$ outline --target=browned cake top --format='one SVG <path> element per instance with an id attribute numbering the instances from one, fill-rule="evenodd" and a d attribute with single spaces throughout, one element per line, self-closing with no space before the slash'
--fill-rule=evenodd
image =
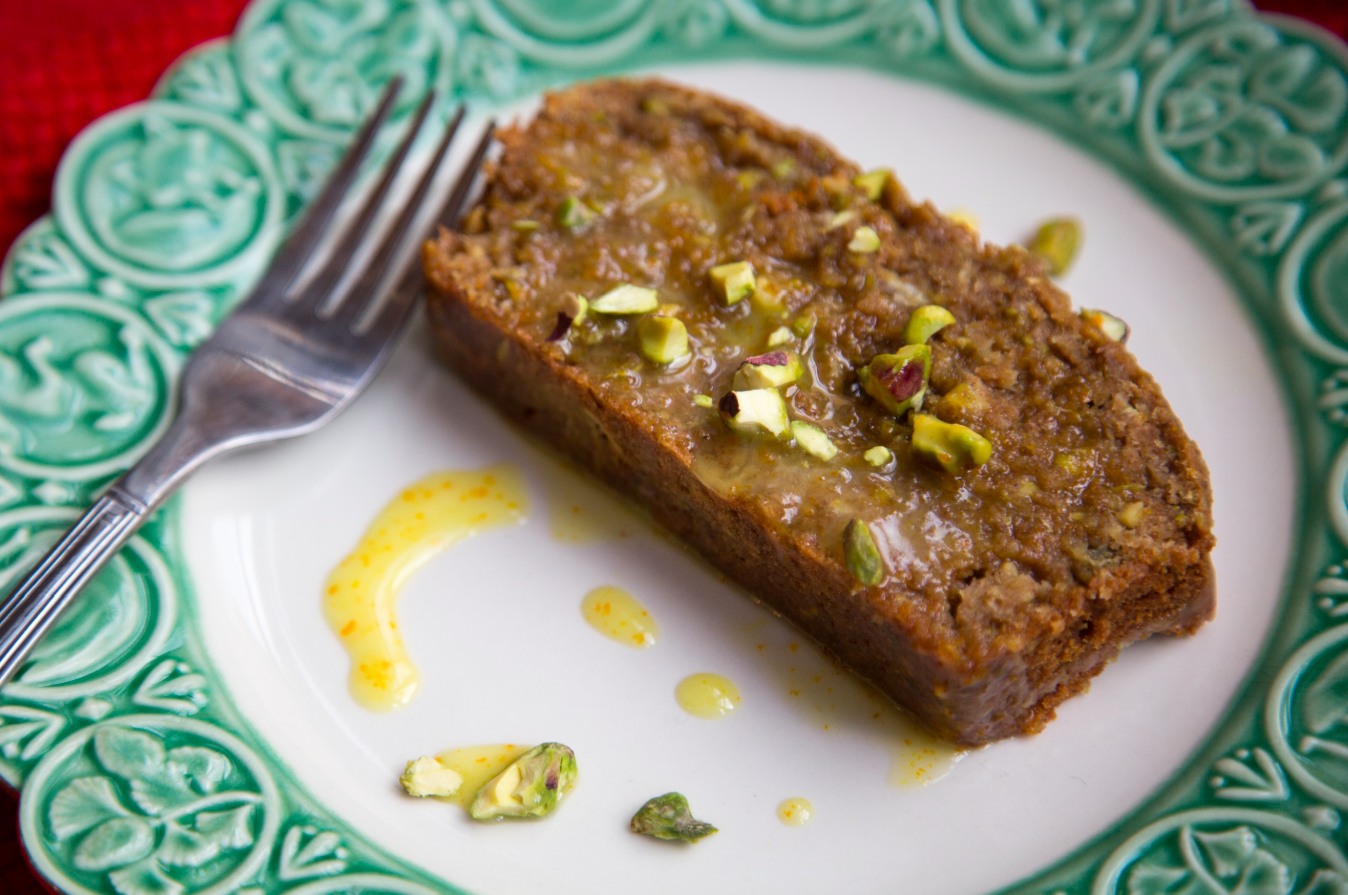
<path id="1" fill-rule="evenodd" d="M 982 246 L 971 231 L 910 200 L 893 178 L 875 202 L 852 182 L 858 170 L 814 137 L 776 126 L 749 110 L 659 82 L 609 81 L 552 94 L 527 128 L 503 131 L 504 151 L 482 203 L 466 221 L 463 237 L 448 233 L 427 257 L 436 286 L 478 302 L 481 311 L 572 365 L 606 401 L 626 412 L 693 468 L 704 483 L 768 521 L 801 551 L 843 563 L 843 528 L 854 518 L 869 523 L 887 563 L 886 579 L 868 592 L 877 612 L 901 624 L 919 644 L 968 669 L 1071 627 L 1085 600 L 1107 598 L 1158 565 L 1189 562 L 1211 547 L 1210 496 L 1203 462 L 1154 383 L 1127 352 L 1074 312 L 1066 296 L 1045 279 L 1044 264 L 1023 250 Z M 910 454 L 911 422 L 888 413 L 859 387 L 857 368 L 904 345 L 903 330 L 914 308 L 930 302 L 946 307 L 957 320 L 932 338 L 931 388 L 922 411 L 981 432 L 993 445 L 991 459 L 977 468 L 953 474 Z M 807 371 L 785 394 L 790 416 L 822 427 L 839 451 L 823 462 L 788 441 L 737 435 L 698 396 L 723 397 L 740 362 L 768 351 L 768 336 L 786 325 Z M 666 367 L 641 357 L 634 317 L 593 314 L 549 343 L 570 293 L 593 298 L 622 282 L 651 288 L 687 328 L 692 358 Z M 727 308 L 714 292 L 709 268 L 731 261 L 749 261 L 758 275 L 754 297 Z M 862 225 L 879 234 L 879 250 L 862 254 L 847 247 Z M 582 200 L 587 220 L 580 228 L 562 225 L 566 200 Z M 891 448 L 896 461 L 877 470 L 862 455 L 877 444 Z"/>

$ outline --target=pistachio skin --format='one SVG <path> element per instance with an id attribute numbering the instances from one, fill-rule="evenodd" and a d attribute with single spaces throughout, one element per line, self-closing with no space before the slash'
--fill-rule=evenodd
<path id="1" fill-rule="evenodd" d="M 1060 276 L 1070 267 L 1078 252 L 1082 239 L 1082 228 L 1080 222 L 1074 218 L 1065 217 L 1052 219 L 1043 223 L 1026 246 L 1030 251 L 1048 261 L 1052 276 Z"/>
<path id="2" fill-rule="evenodd" d="M 883 580 L 885 572 L 883 559 L 867 524 L 857 519 L 852 519 L 844 530 L 843 541 L 845 557 L 850 571 L 863 585 L 875 586 Z"/>
<path id="3" fill-rule="evenodd" d="M 914 310 L 905 326 L 904 339 L 908 345 L 924 344 L 944 328 L 955 323 L 956 319 L 950 311 L 937 305 L 928 304 L 921 306 Z"/>
<path id="4" fill-rule="evenodd" d="M 693 843 L 719 831 L 711 824 L 694 819 L 685 796 L 674 791 L 648 800 L 634 815 L 629 826 L 632 832 L 663 840 Z"/>
<path id="5" fill-rule="evenodd" d="M 577 766 L 574 753 L 569 747 L 559 743 L 544 743 L 523 754 L 479 790 L 469 809 L 470 816 L 477 821 L 492 821 L 507 818 L 540 817 L 552 812 L 559 804 L 566 788 L 574 782 L 577 772 Z M 501 782 L 514 779 L 519 782 L 502 798 L 499 791 Z"/>
<path id="6" fill-rule="evenodd" d="M 945 422 L 934 416 L 923 414 L 914 414 L 913 422 L 912 450 L 914 454 L 939 465 L 950 474 L 980 466 L 991 457 L 992 445 L 987 439 L 965 426 Z"/>

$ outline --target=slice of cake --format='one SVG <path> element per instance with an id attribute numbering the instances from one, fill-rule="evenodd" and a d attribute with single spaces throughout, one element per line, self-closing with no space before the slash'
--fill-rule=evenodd
<path id="1" fill-rule="evenodd" d="M 972 232 L 911 199 L 887 172 L 864 174 L 815 137 L 780 126 L 741 106 L 658 81 L 603 81 L 551 94 L 531 124 L 502 132 L 503 154 L 461 233 L 443 231 L 425 247 L 429 314 L 444 359 L 508 416 L 543 436 L 647 508 L 661 523 L 943 737 L 965 746 L 1039 729 L 1127 644 L 1155 633 L 1189 634 L 1211 616 L 1214 606 L 1210 491 L 1205 463 L 1154 383 L 1123 347 L 1112 318 L 1079 314 L 1025 249 L 982 246 Z"/>

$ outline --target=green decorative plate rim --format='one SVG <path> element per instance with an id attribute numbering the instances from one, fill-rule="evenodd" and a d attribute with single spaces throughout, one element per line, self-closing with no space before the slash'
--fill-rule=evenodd
<path id="1" fill-rule="evenodd" d="M 574 78 L 675 62 L 767 57 L 864 67 L 936 83 L 1027 117 L 1107 160 L 1176 219 L 1227 273 L 1279 372 L 1299 444 L 1299 522 L 1278 615 L 1259 658 L 1221 721 L 1183 769 L 1135 811 L 1060 862 L 1003 891 L 1019 893 L 1348 892 L 1348 861 L 1335 837 L 1348 807 L 1348 740 L 1342 696 L 1348 657 L 1348 273 L 1348 45 L 1302 21 L 1254 13 L 1237 0 L 1081 0 L 1073 16 L 1009 20 L 1009 4 L 981 0 L 621 0 L 599 10 L 531 0 L 394 0 L 322 6 L 303 0 L 256 0 L 231 36 L 193 49 L 169 68 L 150 99 L 110 114 L 85 129 L 67 150 L 57 174 L 52 213 L 26 230 L 10 249 L 0 274 L 0 581 L 5 588 L 95 494 L 158 436 L 172 411 L 180 362 L 247 291 L 296 212 L 309 199 L 384 83 L 396 73 L 408 80 L 401 112 L 431 85 L 451 98 L 501 103 Z M 413 894 L 454 889 L 374 846 L 299 787 L 225 696 L 223 680 L 204 652 L 185 571 L 175 501 L 145 527 L 61 623 L 18 679 L 0 691 L 0 777 L 21 790 L 21 833 L 35 867 L 59 891 L 73 893 L 325 893 L 350 890 Z"/>

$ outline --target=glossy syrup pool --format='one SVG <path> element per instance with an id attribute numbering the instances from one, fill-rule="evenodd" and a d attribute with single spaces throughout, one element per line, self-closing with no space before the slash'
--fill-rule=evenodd
<path id="1" fill-rule="evenodd" d="M 1160 639 L 1130 648 L 1041 734 L 969 753 L 935 786 L 890 786 L 891 773 L 924 756 L 907 752 L 899 716 L 881 715 L 850 674 L 831 682 L 828 662 L 801 664 L 809 643 L 671 540 L 624 522 L 578 538 L 554 523 L 591 503 L 553 504 L 557 478 L 577 496 L 588 486 L 530 445 L 438 365 L 417 324 L 369 392 L 322 432 L 268 449 L 231 457 L 201 471 L 185 488 L 181 529 L 193 593 L 179 595 L 179 613 L 195 614 L 210 657 L 240 714 L 303 787 L 374 843 L 469 892 L 579 894 L 638 881 L 651 892 L 886 891 L 900 872 L 907 888 L 932 895 L 966 895 L 1007 886 L 1109 828 L 1180 768 L 1226 707 L 1258 651 L 1282 587 L 1296 485 L 1283 405 L 1261 349 L 1222 275 L 1173 224 L 1103 165 L 1034 128 L 941 91 L 861 71 L 748 63 L 668 72 L 822 133 L 865 167 L 892 165 L 915 195 L 978 212 L 985 235 L 1001 243 L 1018 240 L 1039 220 L 1069 211 L 1085 218 L 1086 246 L 1065 284 L 1079 303 L 1114 309 L 1134 328 L 1129 345 L 1161 385 L 1213 471 L 1219 616 L 1194 639 Z M 504 462 L 518 466 L 534 509 L 522 524 L 484 532 L 430 560 L 404 583 L 397 606 L 399 630 L 423 680 L 420 694 L 398 712 L 375 714 L 355 703 L 348 689 L 349 657 L 321 613 L 325 580 L 399 488 L 441 469 L 478 469 Z M 581 770 L 575 790 L 554 816 L 535 823 L 482 826 L 435 800 L 410 800 L 396 783 L 407 760 L 458 744 L 547 742 L 572 746 Z M 632 592 L 660 623 L 660 641 L 652 649 L 621 649 L 598 636 L 578 611 L 585 594 L 605 584 Z M 627 830 L 628 819 L 648 798 L 677 789 L 722 833 L 675 852 Z M 736 683 L 744 699 L 733 717 L 712 724 L 687 715 L 672 697 L 680 679 L 711 669 Z M 774 806 L 793 793 L 809 796 L 818 815 L 803 831 L 782 827 Z M 997 832 L 968 860 L 969 818 Z M 1250 418 L 1268 421 L 1257 440 L 1247 437 Z"/>

